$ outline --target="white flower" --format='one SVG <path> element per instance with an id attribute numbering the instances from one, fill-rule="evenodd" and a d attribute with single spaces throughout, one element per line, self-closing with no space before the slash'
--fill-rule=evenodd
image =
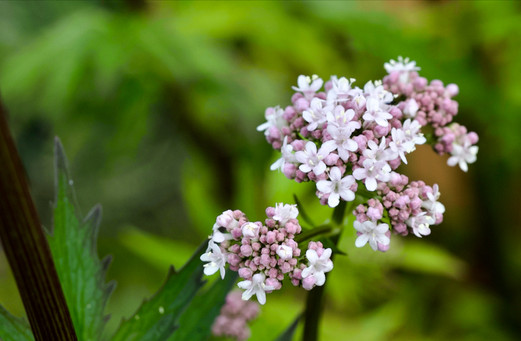
<path id="1" fill-rule="evenodd" d="M 332 109 L 328 106 L 322 106 L 325 102 L 321 99 L 314 97 L 311 101 L 309 108 L 303 112 L 302 117 L 310 124 L 306 127 L 308 131 L 312 131 L 316 129 L 319 125 L 323 124 L 326 120 L 326 112 Z"/>
<path id="2" fill-rule="evenodd" d="M 298 92 L 302 92 L 306 97 L 306 98 L 310 98 L 321 88 L 323 84 L 323 80 L 316 75 L 314 75 L 311 77 L 303 75 L 300 75 L 297 80 L 298 87 L 292 86 L 292 89 Z"/>
<path id="3" fill-rule="evenodd" d="M 328 125 L 327 130 L 333 139 L 327 142 L 332 143 L 337 151 L 340 158 L 345 161 L 349 158 L 349 152 L 355 152 L 358 148 L 358 144 L 351 138 L 352 130 L 344 128 L 339 128 L 334 125 Z"/>
<path id="4" fill-rule="evenodd" d="M 368 241 L 371 248 L 375 251 L 378 249 L 378 243 L 386 246 L 390 244 L 390 238 L 386 234 L 387 231 L 389 231 L 389 225 L 382 223 L 377 225 L 376 222 L 370 221 L 366 221 L 362 223 L 355 221 L 354 223 L 354 227 L 360 234 L 355 242 L 355 246 L 360 248 L 364 246 Z"/>
<path id="5" fill-rule="evenodd" d="M 260 227 L 256 224 L 252 222 L 247 222 L 241 226 L 241 230 L 244 237 L 247 237 L 251 239 L 254 239 L 258 237 Z"/>
<path id="6" fill-rule="evenodd" d="M 343 106 L 339 105 L 332 111 L 327 112 L 326 117 L 327 117 L 328 127 L 333 125 L 339 128 L 347 129 L 351 134 L 355 130 L 361 127 L 359 120 L 353 120 L 356 112 L 352 109 L 345 110 Z"/>
<path id="7" fill-rule="evenodd" d="M 414 61 L 409 61 L 409 57 L 404 59 L 400 56 L 399 56 L 397 61 L 391 59 L 389 63 L 384 63 L 384 67 L 388 73 L 390 73 L 394 71 L 407 71 L 405 72 L 414 71 L 419 71 L 420 67 L 416 66 L 416 62 Z"/>
<path id="8" fill-rule="evenodd" d="M 248 300 L 254 295 L 256 295 L 258 302 L 263 305 L 266 303 L 266 296 L 265 292 L 275 290 L 274 286 L 269 286 L 265 284 L 265 275 L 260 273 L 253 275 L 252 280 L 248 280 L 242 281 L 237 284 L 239 288 L 247 290 L 243 292 L 242 297 L 243 300 Z"/>
<path id="9" fill-rule="evenodd" d="M 424 136 L 421 132 L 421 127 L 420 123 L 416 120 L 407 119 L 403 124 L 402 126 L 402 130 L 404 131 L 406 139 L 411 142 L 413 143 L 413 145 L 412 150 L 406 151 L 409 153 L 415 150 L 415 149 L 414 145 L 418 145 L 423 144 L 426 142 L 426 138 Z"/>
<path id="10" fill-rule="evenodd" d="M 368 140 L 368 149 L 364 150 L 363 154 L 366 158 L 371 159 L 375 161 L 387 161 L 395 159 L 397 157 L 396 153 L 388 148 L 386 142 L 385 137 L 382 137 L 380 144 L 381 145 L 377 145 L 373 140 Z"/>
<path id="11" fill-rule="evenodd" d="M 366 159 L 363 163 L 363 168 L 358 168 L 353 171 L 353 175 L 355 179 L 360 180 L 365 179 L 364 183 L 368 191 L 372 191 L 376 190 L 377 186 L 377 180 L 384 182 L 389 181 L 391 177 L 391 169 L 389 165 L 385 162 L 379 161 L 375 161 L 371 159 Z"/>
<path id="12" fill-rule="evenodd" d="M 302 271 L 302 278 L 306 278 L 309 276 L 313 276 L 316 280 L 316 286 L 322 286 L 325 282 L 325 273 L 331 271 L 333 268 L 333 263 L 330 258 L 333 251 L 329 248 L 324 250 L 321 256 L 319 257 L 316 251 L 312 249 L 308 249 L 306 253 L 306 257 L 308 260 L 308 267 Z"/>
<path id="13" fill-rule="evenodd" d="M 439 188 L 437 184 L 434 184 L 432 188 L 433 188 L 433 192 L 432 193 L 428 192 L 427 194 L 428 200 L 422 202 L 422 207 L 427 209 L 428 210 L 430 215 L 431 215 L 435 218 L 438 214 L 442 214 L 445 212 L 445 208 L 443 204 L 442 203 L 437 201 L 439 199 L 440 195 Z"/>
<path id="14" fill-rule="evenodd" d="M 455 166 L 457 163 L 463 172 L 468 172 L 468 164 L 475 162 L 477 158 L 478 146 L 472 145 L 470 141 L 466 138 L 461 142 L 453 142 L 451 156 L 447 161 L 448 166 Z"/>
<path id="15" fill-rule="evenodd" d="M 411 118 L 415 117 L 417 112 L 419 108 L 419 106 L 415 99 L 411 98 L 405 104 L 403 111 L 405 117 L 409 117 Z"/>
<path id="16" fill-rule="evenodd" d="M 349 175 L 343 178 L 342 177 L 340 169 L 337 167 L 333 167 L 330 172 L 329 177 L 331 181 L 325 180 L 321 180 L 317 182 L 317 189 L 321 192 L 326 194 L 330 194 L 328 198 L 328 205 L 331 207 L 336 207 L 339 203 L 339 197 L 346 201 L 353 201 L 355 197 L 354 192 L 350 188 L 355 184 L 355 180 L 353 176 Z"/>
<path id="17" fill-rule="evenodd" d="M 351 84 L 355 82 L 355 79 L 352 78 L 348 80 L 347 78 L 343 77 L 339 79 L 335 76 L 331 76 L 331 82 L 332 88 L 328 91 L 327 95 L 327 99 L 328 103 L 332 103 L 336 101 L 346 100 L 350 94 L 351 90 Z"/>
<path id="18" fill-rule="evenodd" d="M 366 105 L 366 111 L 362 117 L 366 122 L 370 122 L 374 121 L 377 124 L 383 127 L 388 127 L 388 120 L 394 117 L 386 111 L 387 109 L 382 107 L 382 103 L 381 100 L 372 96 L 367 98 Z"/>
<path id="19" fill-rule="evenodd" d="M 435 223 L 435 219 L 429 215 L 427 215 L 427 212 L 421 212 L 421 213 L 406 220 L 406 224 L 412 228 L 415 235 L 420 238 L 424 235 L 428 235 L 432 232 L 429 227 L 430 225 Z"/>
<path id="20" fill-rule="evenodd" d="M 322 174 L 326 170 L 326 166 L 323 159 L 331 153 L 336 147 L 334 141 L 328 141 L 324 143 L 318 152 L 315 143 L 308 141 L 305 146 L 305 150 L 296 152 L 295 156 L 297 160 L 302 163 L 299 168 L 302 172 L 307 173 L 313 171 L 317 176 Z"/>
<path id="21" fill-rule="evenodd" d="M 290 247 L 286 245 L 279 245 L 276 251 L 277 255 L 282 259 L 284 260 L 291 259 L 293 255 L 293 249 Z"/>
<path id="22" fill-rule="evenodd" d="M 285 136 L 283 142 L 283 144 L 281 148 L 282 157 L 280 158 L 276 161 L 270 166 L 270 170 L 274 170 L 278 169 L 283 170 L 286 163 L 293 163 L 297 161 L 293 152 L 293 147 L 291 144 L 287 144 L 287 136 Z"/>
<path id="23" fill-rule="evenodd" d="M 277 106 L 278 107 L 267 109 L 265 116 L 268 121 L 262 124 L 257 127 L 257 131 L 264 131 L 265 135 L 268 136 L 271 127 L 275 127 L 279 130 L 284 127 L 288 127 L 288 123 L 283 116 L 284 112 L 281 108 Z"/>
<path id="24" fill-rule="evenodd" d="M 224 279 L 225 275 L 226 255 L 221 251 L 220 247 L 211 240 L 210 239 L 208 246 L 207 252 L 201 255 L 200 258 L 203 262 L 209 262 L 203 266 L 205 275 L 209 276 L 220 270 L 220 274 L 222 279 Z"/>
<path id="25" fill-rule="evenodd" d="M 275 214 L 273 217 L 274 220 L 279 221 L 281 225 L 285 225 L 290 219 L 296 219 L 299 213 L 296 205 L 285 204 L 281 203 L 277 203 L 275 206 Z"/>
<path id="26" fill-rule="evenodd" d="M 386 104 L 392 102 L 393 98 L 393 94 L 390 92 L 384 89 L 383 84 L 382 86 L 382 81 L 376 81 L 373 83 L 372 81 L 368 81 L 364 86 L 364 93 L 366 97 L 372 97 L 377 99 L 383 103 L 381 104 Z"/>

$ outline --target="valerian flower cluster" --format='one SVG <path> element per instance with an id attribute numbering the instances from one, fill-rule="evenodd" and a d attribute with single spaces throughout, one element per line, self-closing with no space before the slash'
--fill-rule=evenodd
<path id="1" fill-rule="evenodd" d="M 407 163 L 407 155 L 415 150 L 417 145 L 430 143 L 438 154 L 449 154 L 448 165 L 453 166 L 457 165 L 466 172 L 469 164 L 476 161 L 478 135 L 461 125 L 451 122 L 458 111 L 458 103 L 452 99 L 459 91 L 455 84 L 444 85 L 439 79 L 429 82 L 418 74 L 419 69 L 415 62 L 400 58 L 396 61 L 392 60 L 384 65 L 388 74 L 381 81 L 369 81 L 361 88 L 353 85 L 356 80 L 333 76 L 326 83 L 317 76 L 299 76 L 289 107 L 269 107 L 265 113 L 267 121 L 256 129 L 264 132 L 268 142 L 277 150 L 281 151 L 281 158 L 271 166 L 272 170 L 280 169 L 285 176 L 298 182 L 312 181 L 316 183 L 316 193 L 321 203 L 335 208 L 341 200 L 353 201 L 356 195 L 361 193 L 361 186 L 365 187 L 364 196 L 369 200 L 355 209 L 356 221 L 354 225 L 358 235 L 355 246 L 362 247 L 368 243 L 373 250 L 385 251 L 389 248 L 391 229 L 397 234 L 406 235 L 410 232 L 419 237 L 431 234 L 430 226 L 441 223 L 445 207 L 438 201 L 440 194 L 437 184 L 431 187 L 420 181 L 409 182 L 408 178 L 397 171 L 399 166 Z"/>
<path id="2" fill-rule="evenodd" d="M 322 286 L 325 282 L 325 274 L 333 269 L 333 264 L 330 258 L 333 250 L 324 248 L 321 242 L 309 242 L 304 256 L 295 238 L 302 230 L 297 217 L 299 212 L 295 205 L 277 204 L 266 209 L 267 218 L 263 223 L 259 221 L 253 222 L 249 221 L 244 213 L 239 210 L 223 212 L 216 220 L 206 253 L 201 256 L 201 260 L 205 262 L 204 273 L 208 276 L 220 271 L 221 277 L 225 277 L 225 265 L 229 265 L 230 270 L 237 271 L 242 280 L 237 286 L 244 290 L 241 298 L 248 301 L 254 294 L 261 305 L 266 303 L 266 293 L 281 289 L 283 279 L 287 276 L 294 286 L 300 286 L 309 291 L 315 286 Z"/>

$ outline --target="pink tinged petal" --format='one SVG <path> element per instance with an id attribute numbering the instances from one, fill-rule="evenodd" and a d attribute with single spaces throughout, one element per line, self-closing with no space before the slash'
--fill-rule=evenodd
<path id="1" fill-rule="evenodd" d="M 316 165 L 313 169 L 313 171 L 317 176 L 323 174 L 327 168 L 324 162 L 320 161 L 317 166 Z M 303 171 L 302 168 L 301 170 Z"/>
<path id="2" fill-rule="evenodd" d="M 348 150 L 343 148 L 339 148 L 338 150 L 338 154 L 343 161 L 346 161 L 349 157 L 349 152 Z"/>
<path id="3" fill-rule="evenodd" d="M 272 170 L 272 171 L 277 169 L 281 168 L 281 167 L 284 163 L 284 158 L 281 158 L 276 161 L 270 166 L 270 170 Z"/>
<path id="4" fill-rule="evenodd" d="M 266 302 L 266 296 L 265 292 L 261 289 L 259 290 L 257 290 L 255 294 L 256 294 L 258 302 L 262 305 L 264 305 Z"/>
<path id="5" fill-rule="evenodd" d="M 358 149 L 358 145 L 354 140 L 350 139 L 346 141 L 347 146 L 346 149 L 352 152 L 356 151 Z"/>
<path id="6" fill-rule="evenodd" d="M 324 250 L 320 258 L 321 260 L 325 260 L 330 258 L 332 253 L 332 249 L 330 248 L 328 248 Z"/>
<path id="7" fill-rule="evenodd" d="M 358 180 L 362 180 L 363 179 L 367 176 L 367 172 L 365 168 L 358 168 L 353 171 L 353 177 Z"/>
<path id="8" fill-rule="evenodd" d="M 339 168 L 337 167 L 333 167 L 330 172 L 330 179 L 333 181 L 339 181 L 341 178 L 341 172 Z"/>
<path id="9" fill-rule="evenodd" d="M 252 281 L 250 280 L 244 280 L 246 281 L 242 281 L 238 283 L 237 282 L 237 286 L 242 289 L 247 289 L 251 288 L 252 284 Z M 250 297 L 246 298 L 247 299 Z M 251 295 L 250 296 L 251 298 Z"/>
<path id="10" fill-rule="evenodd" d="M 223 280 L 225 277 L 225 269 L 224 267 L 220 267 L 219 271 L 220 269 L 220 273 L 221 277 Z"/>
<path id="11" fill-rule="evenodd" d="M 379 116 L 378 115 L 375 119 L 375 122 L 379 125 L 383 127 L 387 127 L 389 125 L 387 120 Z"/>
<path id="12" fill-rule="evenodd" d="M 458 157 L 454 156 L 450 157 L 447 161 L 447 164 L 450 166 L 455 166 L 458 162 Z"/>
<path id="13" fill-rule="evenodd" d="M 364 246 L 369 240 L 369 236 L 367 234 L 363 234 L 359 236 L 358 237 L 355 242 L 355 246 L 359 248 Z"/>
<path id="14" fill-rule="evenodd" d="M 375 229 L 377 233 L 382 234 L 388 231 L 389 229 L 388 225 L 386 224 L 379 224 Z"/>
<path id="15" fill-rule="evenodd" d="M 328 198 L 328 203 L 329 207 L 335 208 L 334 207 L 338 206 L 339 202 L 339 194 L 334 192 L 333 194 L 332 192 Z"/>
<path id="16" fill-rule="evenodd" d="M 301 273 L 301 277 L 303 278 L 307 278 L 311 273 L 312 267 L 308 267 L 304 269 Z"/>
<path id="17" fill-rule="evenodd" d="M 321 180 L 317 182 L 317 189 L 321 192 L 326 194 L 332 192 L 334 188 L 334 184 L 330 181 L 325 180 Z"/>
<path id="18" fill-rule="evenodd" d="M 462 171 L 466 172 L 468 171 L 468 167 L 466 162 L 464 160 L 460 160 L 459 162 L 459 166 Z"/>
<path id="19" fill-rule="evenodd" d="M 322 286 L 325 282 L 325 276 L 324 272 L 316 272 L 314 275 L 316 281 L 315 285 L 320 286 Z"/>
<path id="20" fill-rule="evenodd" d="M 209 263 L 204 265 L 204 271 L 205 275 L 209 276 L 214 274 L 219 268 L 216 266 L 215 265 L 213 266 L 209 265 L 212 263 Z"/>
<path id="21" fill-rule="evenodd" d="M 303 151 L 297 151 L 295 154 L 296 160 L 301 163 L 306 163 L 308 159 L 308 155 Z"/>
<path id="22" fill-rule="evenodd" d="M 354 227 L 358 232 L 363 233 L 365 229 L 364 228 L 363 224 L 358 221 L 354 221 Z"/>
<path id="23" fill-rule="evenodd" d="M 311 170 L 310 166 L 306 164 L 303 164 L 299 166 L 299 170 L 305 173 L 307 173 L 311 171 Z"/>
<path id="24" fill-rule="evenodd" d="M 377 182 L 375 178 L 373 177 L 367 177 L 365 181 L 365 185 L 368 191 L 375 191 L 377 187 Z"/>
<path id="25" fill-rule="evenodd" d="M 355 195 L 353 191 L 352 191 L 347 188 L 341 188 L 339 193 L 343 200 L 344 199 L 346 201 L 352 201 L 355 199 Z"/>
<path id="26" fill-rule="evenodd" d="M 375 251 L 377 251 L 378 247 L 376 240 L 374 238 L 370 238 L 369 240 L 369 244 L 371 248 Z"/>
<path id="27" fill-rule="evenodd" d="M 390 244 L 390 238 L 388 236 L 384 235 L 379 235 L 378 237 L 377 235 L 376 241 L 381 244 L 385 246 Z"/>
<path id="28" fill-rule="evenodd" d="M 310 154 L 313 155 L 317 153 L 317 148 L 314 142 L 308 141 L 305 146 L 306 151 Z"/>
<path id="29" fill-rule="evenodd" d="M 316 251 L 312 249 L 308 249 L 306 252 L 306 257 L 309 261 L 312 264 L 316 263 L 319 258 L 317 253 Z"/>
<path id="30" fill-rule="evenodd" d="M 337 148 L 336 142 L 332 140 L 328 141 L 325 141 L 327 142 L 323 143 L 320 149 L 319 154 L 325 157 L 326 156 L 330 153 Z M 315 145 L 315 149 L 316 151 L 316 147 Z"/>

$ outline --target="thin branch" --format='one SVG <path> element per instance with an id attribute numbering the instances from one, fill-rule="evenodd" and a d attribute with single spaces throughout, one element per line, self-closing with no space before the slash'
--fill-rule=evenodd
<path id="1" fill-rule="evenodd" d="M 34 335 L 36 340 L 77 340 L 71 319 L 42 226 L 30 194 L 23 166 L 8 127 L 5 110 L 0 99 L 0 158 L 1 162 L 0 173 L 0 195 L 2 202 L 0 206 L 0 238 L 19 290 Z"/>

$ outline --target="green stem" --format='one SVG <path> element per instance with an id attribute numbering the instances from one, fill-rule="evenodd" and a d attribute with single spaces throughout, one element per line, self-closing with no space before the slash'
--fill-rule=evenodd
<path id="1" fill-rule="evenodd" d="M 59 281 L 48 244 L 28 188 L 24 169 L 8 127 L 6 115 L 0 100 L 0 158 L 2 165 L 0 172 L 0 196 L 2 200 L 0 207 L 0 238 L 8 261 L 12 270 L 34 335 L 36 340 L 77 340 L 73 325 Z"/>
<path id="2" fill-rule="evenodd" d="M 305 322 L 304 324 L 303 341 L 314 341 L 318 340 L 319 326 L 320 321 L 323 310 L 323 300 L 326 282 L 324 286 L 316 287 L 309 292 L 306 301 L 306 309 L 304 314 Z M 331 239 L 335 246 L 338 244 L 343 226 L 342 226 L 347 206 L 347 202 L 341 201 L 339 205 L 334 209 L 332 217 L 333 222 L 337 225 L 336 228 L 339 228 L 339 233 L 333 235 Z M 352 203 L 349 204 L 349 211 L 352 207 Z M 331 261 L 334 257 L 334 253 L 331 258 Z"/>

